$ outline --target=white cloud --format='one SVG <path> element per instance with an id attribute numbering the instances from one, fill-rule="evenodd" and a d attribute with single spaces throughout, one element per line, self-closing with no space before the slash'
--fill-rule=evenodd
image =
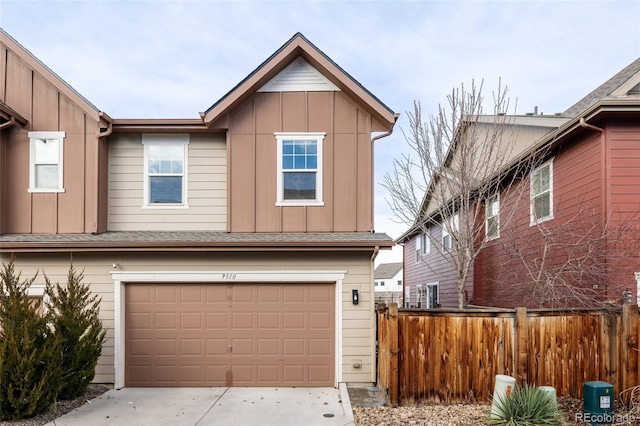
<path id="1" fill-rule="evenodd" d="M 438 103 L 444 103 L 451 88 L 484 77 L 487 90 L 495 86 L 500 76 L 509 87 L 511 96 L 518 99 L 518 113 L 532 111 L 535 105 L 544 113 L 561 112 L 640 55 L 640 3 L 621 1 L 525 1 L 503 2 L 463 1 L 452 2 L 428 1 L 157 1 L 24 1 L 0 0 L 0 26 L 99 108 L 116 118 L 195 117 L 210 106 L 299 31 L 393 110 L 402 114 L 393 135 L 376 142 L 376 229 L 395 237 L 407 230 L 391 221 L 381 182 L 393 160 L 407 149 L 400 129 L 408 127 L 405 112 L 412 109 L 413 100 L 420 100 L 425 112 L 435 112 Z"/>

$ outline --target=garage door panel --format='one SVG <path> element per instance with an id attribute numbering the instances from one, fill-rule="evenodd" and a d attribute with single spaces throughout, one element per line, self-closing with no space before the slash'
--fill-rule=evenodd
<path id="1" fill-rule="evenodd" d="M 250 330 L 255 327 L 254 318 L 255 314 L 252 310 L 251 312 L 232 312 L 231 316 L 232 322 L 231 326 L 233 330 L 246 329 Z"/>
<path id="2" fill-rule="evenodd" d="M 308 315 L 309 320 L 308 323 L 308 328 L 311 330 L 317 330 L 315 331 L 323 330 L 328 331 L 332 329 L 332 314 L 325 312 L 310 312 Z"/>
<path id="3" fill-rule="evenodd" d="M 228 316 L 226 312 L 206 312 L 207 325 L 206 325 L 207 329 L 215 329 L 226 330 L 228 327 Z"/>
<path id="4" fill-rule="evenodd" d="M 178 289 L 174 287 L 170 286 L 156 286 L 155 291 L 155 295 L 154 300 L 156 304 L 165 304 L 167 303 L 176 304 L 178 300 Z"/>
<path id="5" fill-rule="evenodd" d="M 125 285 L 125 386 L 328 386 L 334 383 L 334 337 L 335 307 L 333 297 L 336 286 L 329 284 L 129 284 Z"/>
<path id="6" fill-rule="evenodd" d="M 203 312 L 183 312 L 180 317 L 181 323 L 181 330 L 190 330 L 192 329 L 201 331 L 203 327 Z"/>
<path id="7" fill-rule="evenodd" d="M 154 315 L 154 325 L 156 330 L 172 331 L 176 331 L 178 327 L 177 326 L 176 312 L 156 312 Z"/>

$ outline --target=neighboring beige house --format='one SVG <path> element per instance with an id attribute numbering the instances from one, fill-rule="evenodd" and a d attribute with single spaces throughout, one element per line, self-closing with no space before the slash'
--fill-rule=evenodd
<path id="1" fill-rule="evenodd" d="M 386 304 L 397 303 L 401 308 L 403 303 L 403 262 L 395 262 L 393 263 L 383 263 L 378 265 L 374 272 L 374 291 L 375 303 L 385 302 Z"/>
<path id="2" fill-rule="evenodd" d="M 398 116 L 305 38 L 299 32 L 218 101 L 194 119 L 116 119 L 97 109 L 7 34 L 0 29 L 0 259 L 6 263 L 13 253 L 24 278 L 40 273 L 31 293 L 42 295 L 43 275 L 64 283 L 71 259 L 102 300 L 101 315 L 108 332 L 95 381 L 121 386 L 335 386 L 340 382 L 375 382 L 375 327 L 373 285 L 375 255 L 394 244 L 388 235 L 373 232 L 373 142 L 391 132 Z"/>

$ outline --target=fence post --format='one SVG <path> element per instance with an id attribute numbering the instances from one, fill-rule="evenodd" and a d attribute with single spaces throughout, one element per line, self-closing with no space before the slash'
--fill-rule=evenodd
<path id="1" fill-rule="evenodd" d="M 631 387 L 637 385 L 638 373 L 638 307 L 634 304 L 625 303 L 623 306 L 622 319 L 621 359 L 619 365 L 622 365 L 622 378 L 619 392 Z"/>
<path id="2" fill-rule="evenodd" d="M 398 332 L 398 307 L 397 303 L 391 303 L 389 307 L 388 337 L 389 341 L 389 402 L 391 406 L 397 406 L 399 403 L 399 366 L 398 362 L 399 352 L 399 347 L 398 343 L 399 339 Z"/>
<path id="3" fill-rule="evenodd" d="M 516 309 L 515 340 L 517 345 L 516 350 L 516 356 L 517 358 L 515 364 L 516 379 L 523 383 L 527 383 L 528 379 L 528 356 L 529 350 L 528 321 L 527 310 L 524 306 Z"/>

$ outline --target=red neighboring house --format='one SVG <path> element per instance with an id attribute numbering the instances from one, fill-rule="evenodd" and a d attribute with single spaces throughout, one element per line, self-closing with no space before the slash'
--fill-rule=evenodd
<path id="1" fill-rule="evenodd" d="M 477 257 L 465 289 L 465 301 L 470 305 L 509 307 L 523 306 L 532 307 L 582 306 L 606 301 L 620 304 L 624 293 L 635 300 L 640 286 L 640 252 L 637 245 L 640 238 L 638 215 L 640 205 L 640 58 L 561 114 L 552 116 L 532 115 L 513 117 L 512 125 L 519 126 L 518 138 L 525 138 L 525 143 L 542 155 L 535 168 L 501 191 L 493 207 L 476 206 L 485 210 L 484 223 L 476 224 L 492 231 L 492 241 Z M 404 246 L 405 307 L 425 306 L 426 288 L 437 292 L 439 305 L 449 307 L 457 307 L 456 274 L 442 253 L 451 240 L 441 226 L 430 226 L 428 235 L 423 232 L 424 226 L 416 225 L 396 241 Z M 517 206 L 500 205 L 500 199 L 507 200 L 506 193 L 522 193 Z M 507 219 L 507 212 L 515 212 Z"/>

